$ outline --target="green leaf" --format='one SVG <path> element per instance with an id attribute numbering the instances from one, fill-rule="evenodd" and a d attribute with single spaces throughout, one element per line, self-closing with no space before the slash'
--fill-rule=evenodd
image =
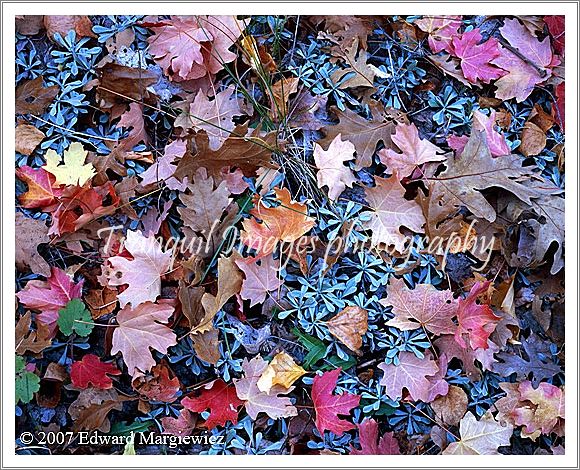
<path id="1" fill-rule="evenodd" d="M 64 309 L 59 310 L 59 316 L 57 323 L 61 332 L 69 337 L 74 332 L 83 337 L 90 335 L 94 325 L 80 322 L 92 322 L 92 318 L 89 312 L 85 307 L 84 303 L 79 299 L 71 299 Z"/>
<path id="2" fill-rule="evenodd" d="M 15 369 L 16 373 L 18 373 L 24 370 L 25 366 L 25 359 L 20 356 L 15 356 Z"/>
<path id="3" fill-rule="evenodd" d="M 303 361 L 302 366 L 307 369 L 311 369 L 311 367 L 324 357 L 326 353 L 327 347 L 321 340 L 312 336 L 302 332 L 296 328 L 292 329 L 293 334 L 297 336 L 304 347 L 309 351 Z"/>
<path id="4" fill-rule="evenodd" d="M 335 355 L 326 360 L 329 362 L 324 364 L 320 369 L 323 370 L 331 370 L 339 367 L 344 370 L 348 369 L 356 364 L 356 359 L 351 356 L 348 356 L 348 359 L 345 360 L 340 358 L 336 355 Z"/>
<path id="5" fill-rule="evenodd" d="M 122 422 L 118 422 L 112 423 L 110 432 L 108 433 L 111 435 L 119 435 L 121 436 L 128 435 L 132 432 L 138 433 L 146 431 L 154 424 L 154 420 L 148 420 L 141 422 L 136 421 L 132 423 Z"/>
<path id="6" fill-rule="evenodd" d="M 31 372 L 25 371 L 20 373 L 16 376 L 15 387 L 15 392 L 16 404 L 20 401 L 25 404 L 30 402 L 32 400 L 34 393 L 39 391 L 40 387 L 40 380 L 38 376 Z"/>

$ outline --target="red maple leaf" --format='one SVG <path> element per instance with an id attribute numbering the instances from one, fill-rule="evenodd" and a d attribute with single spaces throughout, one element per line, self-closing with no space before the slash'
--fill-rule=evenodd
<path id="1" fill-rule="evenodd" d="M 198 397 L 186 397 L 180 402 L 184 407 L 194 412 L 201 412 L 210 409 L 210 414 L 208 418 L 205 422 L 205 426 L 210 430 L 219 425 L 224 426 L 228 420 L 235 424 L 237 423 L 238 415 L 238 408 L 244 403 L 238 398 L 235 387 L 227 384 L 221 379 L 217 379 L 205 387 Z"/>
<path id="2" fill-rule="evenodd" d="M 48 326 L 53 334 L 54 333 L 60 309 L 64 308 L 70 300 L 81 297 L 83 283 L 83 279 L 77 284 L 62 270 L 52 266 L 50 276 L 47 281 L 35 280 L 29 281 L 25 288 L 16 294 L 19 300 L 24 306 L 41 312 L 37 317 L 38 320 Z"/>
<path id="3" fill-rule="evenodd" d="M 476 301 L 478 296 L 487 291 L 491 281 L 485 282 L 478 282 L 473 285 L 470 292 L 466 298 L 458 300 L 458 311 L 457 315 L 458 325 L 455 335 L 455 339 L 460 346 L 466 349 L 467 345 L 463 336 L 465 334 L 468 336 L 471 348 L 476 349 L 481 348 L 485 349 L 489 348 L 488 339 L 501 318 L 495 315 L 489 305 L 479 304 Z"/>
<path id="4" fill-rule="evenodd" d="M 392 432 L 386 433 L 379 439 L 378 432 L 379 432 L 378 423 L 373 419 L 365 418 L 357 427 L 359 431 L 359 440 L 361 449 L 359 450 L 351 445 L 350 455 L 399 455 L 400 453 L 399 444 Z"/>
<path id="5" fill-rule="evenodd" d="M 325 430 L 328 430 L 339 436 L 356 426 L 352 423 L 343 419 L 339 419 L 337 415 L 349 415 L 352 408 L 358 406 L 361 397 L 357 395 L 347 393 L 340 395 L 332 395 L 342 368 L 340 368 L 315 376 L 312 388 L 312 398 L 316 412 L 315 425 L 322 436 Z"/>
<path id="6" fill-rule="evenodd" d="M 54 188 L 55 178 L 53 175 L 42 168 L 37 169 L 27 166 L 22 166 L 16 170 L 16 176 L 28 185 L 28 190 L 24 193 L 17 197 L 23 208 L 33 209 L 31 208 L 42 208 L 53 204 L 58 196 L 62 195 L 63 189 L 59 188 Z"/>
<path id="7" fill-rule="evenodd" d="M 100 389 L 108 389 L 112 388 L 112 379 L 107 375 L 120 375 L 121 373 L 113 363 L 101 362 L 98 356 L 92 354 L 88 354 L 83 357 L 81 361 L 77 361 L 72 364 L 70 376 L 73 386 L 80 389 L 87 389 L 90 383 L 94 387 Z"/>
<path id="8" fill-rule="evenodd" d="M 488 83 L 493 79 L 499 78 L 507 73 L 503 70 L 489 63 L 500 55 L 498 47 L 498 42 L 495 38 L 491 38 L 480 44 L 482 37 L 479 29 L 475 29 L 464 33 L 459 37 L 454 37 L 452 41 L 453 46 L 456 56 L 461 59 L 461 68 L 466 79 L 475 84 L 480 78 L 484 83 Z"/>
<path id="9" fill-rule="evenodd" d="M 548 27 L 548 30 L 552 38 L 552 44 L 556 53 L 564 57 L 565 47 L 565 15 L 552 15 L 550 16 L 544 16 L 544 21 Z"/>

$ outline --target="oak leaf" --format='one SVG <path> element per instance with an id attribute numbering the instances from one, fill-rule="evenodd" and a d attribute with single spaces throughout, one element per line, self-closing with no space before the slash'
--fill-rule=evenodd
<path id="1" fill-rule="evenodd" d="M 350 450 L 350 455 L 399 455 L 400 451 L 399 444 L 392 432 L 385 433 L 379 440 L 379 429 L 378 424 L 373 418 L 366 418 L 357 426 L 359 433 L 359 441 L 361 449 L 356 449 L 351 443 Z"/>
<path id="2" fill-rule="evenodd" d="M 245 357 L 242 364 L 242 369 L 244 372 L 244 377 L 235 381 L 235 387 L 239 398 L 245 401 L 245 408 L 248 415 L 255 420 L 260 412 L 266 413 L 270 418 L 275 419 L 297 415 L 297 410 L 288 397 L 279 395 L 288 393 L 291 389 L 285 388 L 279 385 L 273 386 L 268 393 L 264 392 L 259 389 L 257 384 L 260 378 L 268 366 L 268 363 L 258 355 L 249 361 Z"/>
<path id="3" fill-rule="evenodd" d="M 506 72 L 492 64 L 492 61 L 500 56 L 497 39 L 490 38 L 480 44 L 482 38 L 480 30 L 476 28 L 470 31 L 465 32 L 460 36 L 453 37 L 452 42 L 454 53 L 457 57 L 461 59 L 461 68 L 466 79 L 475 85 L 480 80 L 485 83 L 489 83 L 493 79 L 501 78 Z"/>
<path id="4" fill-rule="evenodd" d="M 370 101 L 369 107 L 372 117 L 371 121 L 348 109 L 341 111 L 334 107 L 329 108 L 338 116 L 339 124 L 324 127 L 325 137 L 318 142 L 323 148 L 327 148 L 334 139 L 340 134 L 342 138 L 352 143 L 355 147 L 357 154 L 354 167 L 357 171 L 372 164 L 372 158 L 378 143 L 382 141 L 387 148 L 392 146 L 391 136 L 395 131 L 396 123 L 409 123 L 404 114 L 393 108 L 385 108 L 378 101 Z"/>
<path id="5" fill-rule="evenodd" d="M 503 426 L 494 419 L 489 412 L 478 421 L 471 412 L 467 412 L 460 422 L 460 441 L 451 443 L 443 452 L 443 454 L 462 455 L 488 455 L 499 454 L 498 447 L 503 446 L 509 446 L 513 430 L 513 426 Z"/>
<path id="6" fill-rule="evenodd" d="M 403 153 L 399 153 L 389 148 L 382 149 L 378 153 L 381 162 L 392 172 L 397 172 L 399 179 L 410 175 L 416 167 L 428 162 L 441 161 L 445 160 L 446 156 L 441 154 L 442 150 L 438 147 L 427 140 L 420 138 L 417 127 L 412 123 L 410 124 L 400 124 L 396 126 L 394 135 L 391 136 L 391 140 Z"/>
<path id="7" fill-rule="evenodd" d="M 26 216 L 21 212 L 16 212 L 15 217 L 15 232 L 16 236 L 15 253 L 16 266 L 22 270 L 29 268 L 33 273 L 48 277 L 50 274 L 50 266 L 42 256 L 38 252 L 37 248 L 41 244 L 49 242 L 48 231 L 49 229 L 43 220 L 39 219 L 34 219 Z"/>
<path id="8" fill-rule="evenodd" d="M 280 261 L 274 260 L 272 254 L 259 259 L 252 258 L 238 259 L 236 262 L 237 266 L 242 270 L 245 276 L 240 293 L 243 300 L 250 300 L 250 307 L 264 302 L 268 293 L 277 289 L 284 283 L 278 274 Z"/>
<path id="9" fill-rule="evenodd" d="M 37 316 L 37 320 L 50 327 L 51 331 L 54 331 L 59 314 L 59 310 L 63 308 L 73 299 L 77 299 L 81 297 L 84 280 L 82 280 L 76 285 L 70 276 L 64 271 L 56 267 L 52 267 L 50 276 L 47 281 L 35 280 L 29 281 L 23 290 L 16 294 L 19 300 L 25 307 L 40 311 L 41 313 Z"/>
<path id="10" fill-rule="evenodd" d="M 403 389 L 407 389 L 413 399 L 428 402 L 431 383 L 428 377 L 435 375 L 439 370 L 437 363 L 429 358 L 420 359 L 413 352 L 401 352 L 399 355 L 399 365 L 382 363 L 378 367 L 383 370 L 384 374 L 379 383 L 386 387 L 386 393 L 391 399 L 396 400 L 403 398 Z"/>
<path id="11" fill-rule="evenodd" d="M 343 163 L 354 159 L 355 148 L 353 144 L 347 140 L 342 141 L 339 133 L 330 144 L 327 150 L 323 150 L 321 146 L 315 143 L 314 146 L 314 161 L 318 169 L 317 180 L 319 187 L 326 186 L 329 188 L 328 195 L 331 200 L 336 200 L 348 185 L 350 188 L 356 180 L 351 170 Z"/>
<path id="12" fill-rule="evenodd" d="M 404 331 L 413 330 L 421 327 L 436 335 L 451 334 L 455 332 L 456 326 L 452 319 L 457 313 L 457 304 L 450 290 L 437 290 L 432 284 L 417 284 L 413 290 L 406 287 L 403 279 L 391 278 L 387 290 L 387 297 L 379 302 L 384 306 L 391 306 L 394 318 L 387 322 L 387 326 L 392 326 Z"/>
<path id="13" fill-rule="evenodd" d="M 149 301 L 132 308 L 126 305 L 116 316 L 118 327 L 113 331 L 111 355 L 121 352 L 129 374 L 133 377 L 138 371 L 148 372 L 156 363 L 150 351 L 150 347 L 165 355 L 169 347 L 177 344 L 175 332 L 161 323 L 166 323 L 173 314 L 174 308 L 166 304 L 156 304 Z"/>
<path id="14" fill-rule="evenodd" d="M 161 293 L 161 277 L 169 268 L 172 256 L 170 251 L 163 252 L 160 243 L 154 236 L 144 237 L 140 231 L 128 231 L 124 247 L 131 255 L 132 259 L 122 256 L 115 256 L 108 259 L 110 268 L 106 274 L 110 286 L 128 285 L 126 289 L 117 296 L 121 307 L 125 307 L 129 302 L 134 308 L 147 301 L 154 302 Z"/>
<path id="15" fill-rule="evenodd" d="M 288 390 L 296 380 L 306 373 L 304 369 L 294 361 L 294 359 L 284 351 L 282 351 L 275 355 L 274 357 L 262 374 L 257 383 L 259 390 L 266 393 L 269 393 L 273 386 L 278 385 Z"/>
<path id="16" fill-rule="evenodd" d="M 362 345 L 362 336 L 367 332 L 368 324 L 368 312 L 363 308 L 356 306 L 349 306 L 340 311 L 338 314 L 326 322 L 329 332 L 354 352 L 357 352 Z"/>
<path id="17" fill-rule="evenodd" d="M 17 355 L 22 355 L 29 351 L 33 353 L 38 354 L 51 345 L 52 341 L 51 337 L 51 333 L 48 327 L 41 322 L 37 322 L 35 331 L 31 328 L 32 318 L 31 312 L 27 312 L 19 318 L 15 328 L 15 351 Z"/>
<path id="18" fill-rule="evenodd" d="M 34 126 L 27 124 L 17 124 L 15 131 L 15 150 L 20 153 L 27 156 L 31 154 L 42 140 L 45 138 L 45 134 Z"/>
<path id="19" fill-rule="evenodd" d="M 371 210 L 363 213 L 369 217 L 363 224 L 364 228 L 372 231 L 372 245 L 394 245 L 397 250 L 402 253 L 406 239 L 400 230 L 403 225 L 414 232 L 421 232 L 425 222 L 423 214 L 420 207 L 415 201 L 411 201 L 404 198 L 405 190 L 395 174 L 388 178 L 375 177 L 376 187 L 365 189 L 366 199 Z"/>
<path id="20" fill-rule="evenodd" d="M 351 410 L 359 405 L 361 396 L 348 393 L 336 395 L 333 394 L 341 369 L 338 368 L 319 375 L 315 375 L 312 388 L 312 398 L 316 414 L 315 424 L 320 434 L 323 435 L 325 430 L 331 431 L 338 436 L 349 430 L 355 428 L 354 424 L 344 419 L 340 419 L 337 415 L 350 415 Z"/>
<path id="21" fill-rule="evenodd" d="M 142 399 L 146 399 L 149 401 L 171 403 L 175 401 L 181 386 L 178 377 L 174 375 L 172 370 L 163 361 L 151 369 L 150 373 L 144 374 L 137 372 L 133 377 L 131 384 L 134 390 L 139 393 Z"/>
<path id="22" fill-rule="evenodd" d="M 88 354 L 83 357 L 81 361 L 75 361 L 71 366 L 71 371 L 70 375 L 73 386 L 80 389 L 86 389 L 91 385 L 96 388 L 101 389 L 108 389 L 112 388 L 112 381 L 109 375 L 120 375 L 121 373 L 113 363 L 102 362 L 99 357 L 93 354 Z"/>
<path id="23" fill-rule="evenodd" d="M 492 158 L 483 132 L 473 131 L 471 136 L 461 156 L 448 159 L 445 164 L 448 168 L 435 178 L 431 178 L 431 197 L 435 200 L 440 200 L 439 204 L 449 208 L 450 212 L 462 207 L 467 207 L 476 217 L 485 219 L 492 223 L 496 218 L 496 211 L 480 191 L 493 187 L 498 187 L 510 192 L 524 202 L 530 205 L 534 198 L 538 198 L 544 195 L 554 194 L 554 190 L 542 186 L 536 187 L 524 183 L 538 177 L 530 167 L 524 167 L 521 157 L 514 155 L 506 155 L 501 158 Z"/>
<path id="24" fill-rule="evenodd" d="M 92 164 L 85 164 L 87 153 L 82 144 L 78 142 L 72 142 L 64 154 L 62 163 L 60 157 L 54 150 L 50 149 L 45 154 L 46 163 L 43 167 L 46 171 L 54 175 L 56 185 L 75 185 L 82 186 L 96 174 Z"/>
<path id="25" fill-rule="evenodd" d="M 59 88 L 56 84 L 48 87 L 43 87 L 43 78 L 41 74 L 33 80 L 25 81 L 16 88 L 16 114 L 42 114 L 47 107 L 54 99 L 59 92 Z"/>

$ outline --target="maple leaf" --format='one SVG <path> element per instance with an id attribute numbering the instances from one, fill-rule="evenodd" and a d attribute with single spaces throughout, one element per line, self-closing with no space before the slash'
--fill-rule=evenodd
<path id="1" fill-rule="evenodd" d="M 399 365 L 382 363 L 378 367 L 383 370 L 384 374 L 380 381 L 381 385 L 385 386 L 387 395 L 393 400 L 397 400 L 403 397 L 403 388 L 406 388 L 414 400 L 418 400 L 428 402 L 429 398 L 431 382 L 428 377 L 435 375 L 440 369 L 434 360 L 428 358 L 420 359 L 411 352 L 401 352 L 399 355 Z"/>
<path id="2" fill-rule="evenodd" d="M 385 433 L 379 440 L 379 429 L 378 424 L 373 418 L 366 418 L 357 426 L 359 433 L 359 441 L 361 449 L 359 450 L 351 445 L 350 448 L 350 455 L 399 455 L 400 453 L 399 444 L 392 432 Z"/>
<path id="3" fill-rule="evenodd" d="M 404 226 L 415 232 L 421 232 L 425 221 L 421 208 L 415 201 L 410 201 L 404 198 L 405 190 L 395 174 L 388 178 L 375 177 L 376 187 L 365 189 L 366 199 L 371 210 L 363 213 L 369 219 L 364 221 L 363 227 L 372 231 L 372 241 L 374 245 L 384 244 L 388 246 L 393 244 L 397 250 L 402 253 L 406 239 L 399 227 Z"/>
<path id="4" fill-rule="evenodd" d="M 210 74 L 214 74 L 222 70 L 225 64 L 234 61 L 238 56 L 228 50 L 235 43 L 244 30 L 244 21 L 239 21 L 233 16 L 212 16 L 196 15 L 194 16 L 172 16 L 170 20 L 146 25 L 156 34 L 148 38 L 150 53 L 163 69 L 165 73 L 177 81 L 190 80 L 200 78 Z"/>
<path id="5" fill-rule="evenodd" d="M 471 83 L 476 84 L 480 80 L 487 84 L 493 79 L 501 78 L 506 72 L 500 68 L 492 65 L 492 61 L 500 56 L 500 52 L 498 48 L 498 41 L 494 38 L 490 38 L 486 41 L 480 44 L 482 38 L 480 30 L 478 28 L 465 32 L 460 36 L 453 37 L 452 42 L 454 53 L 461 60 L 460 64 L 465 77 Z"/>
<path id="6" fill-rule="evenodd" d="M 83 302 L 79 299 L 71 299 L 63 309 L 59 310 L 59 316 L 57 322 L 59 328 L 62 333 L 69 336 L 74 332 L 83 337 L 87 336 L 91 333 L 94 326 L 91 322 L 92 319 Z"/>
<path id="7" fill-rule="evenodd" d="M 343 112 L 334 107 L 329 108 L 338 116 L 339 124 L 324 127 L 325 137 L 318 142 L 323 148 L 327 148 L 330 144 L 339 134 L 354 145 L 357 153 L 357 157 L 353 167 L 357 171 L 372 164 L 372 157 L 378 144 L 381 140 L 387 148 L 392 145 L 391 136 L 395 131 L 396 122 L 408 123 L 406 116 L 394 108 L 385 109 L 383 105 L 376 101 L 371 100 L 369 104 L 372 120 L 368 120 L 348 108 Z"/>
<path id="8" fill-rule="evenodd" d="M 21 154 L 29 156 L 35 149 L 41 141 L 45 138 L 45 134 L 32 125 L 26 124 L 17 124 L 15 131 L 15 150 Z"/>
<path id="9" fill-rule="evenodd" d="M 52 267 L 50 276 L 47 281 L 35 280 L 29 281 L 24 289 L 16 294 L 19 300 L 25 307 L 40 311 L 41 313 L 37 316 L 37 320 L 50 327 L 51 331 L 55 330 L 57 320 L 59 316 L 59 310 L 63 308 L 73 299 L 80 298 L 82 293 L 83 279 L 76 285 L 66 272 L 56 267 Z"/>
<path id="10" fill-rule="evenodd" d="M 388 286 L 387 297 L 379 302 L 384 306 L 391 306 L 394 318 L 387 322 L 387 326 L 392 326 L 404 331 L 413 330 L 421 327 L 436 335 L 455 333 L 456 326 L 452 319 L 457 313 L 457 303 L 453 298 L 451 290 L 437 290 L 432 284 L 417 284 L 412 291 L 405 286 L 403 279 L 391 278 Z"/>
<path id="11" fill-rule="evenodd" d="M 145 128 L 145 122 L 143 112 L 143 105 L 134 102 L 129 104 L 129 110 L 123 113 L 117 124 L 117 127 L 121 127 L 125 129 L 130 129 L 128 136 L 122 141 L 122 145 L 123 149 L 131 149 L 140 143 L 149 144 L 150 140 Z"/>
<path id="12" fill-rule="evenodd" d="M 455 357 L 462 362 L 466 375 L 471 380 L 476 381 L 481 379 L 481 369 L 476 363 L 477 360 L 484 370 L 493 370 L 494 363 L 497 362 L 494 356 L 499 350 L 498 346 L 490 340 L 488 340 L 488 349 L 480 348 L 473 350 L 467 342 L 465 348 L 461 347 L 455 339 L 454 335 L 444 335 L 432 342 L 440 353 L 445 355 L 450 360 Z"/>
<path id="13" fill-rule="evenodd" d="M 420 138 L 417 127 L 412 123 L 410 124 L 400 124 L 396 126 L 395 134 L 391 136 L 392 142 L 398 146 L 402 153 L 399 153 L 389 148 L 382 149 L 378 153 L 381 162 L 392 172 L 396 171 L 400 179 L 410 175 L 415 168 L 420 165 L 429 162 L 446 160 L 446 156 L 436 154 L 443 151 L 440 148 L 428 141 Z"/>
<path id="14" fill-rule="evenodd" d="M 235 88 L 231 86 L 216 94 L 213 100 L 210 101 L 204 90 L 199 90 L 193 101 L 175 121 L 175 127 L 181 127 L 184 129 L 192 129 L 196 131 L 206 130 L 209 140 L 209 149 L 215 151 L 219 149 L 230 135 L 235 126 L 232 117 L 244 114 L 240 107 Z"/>
<path id="15" fill-rule="evenodd" d="M 120 375 L 121 373 L 113 363 L 106 363 L 101 361 L 99 357 L 93 354 L 88 354 L 83 357 L 81 361 L 75 361 L 71 366 L 71 371 L 70 375 L 73 386 L 80 389 L 85 389 L 89 387 L 89 384 L 99 389 L 108 389 L 112 388 L 112 381 L 109 375 Z"/>
<path id="16" fill-rule="evenodd" d="M 498 447 L 503 446 L 509 446 L 513 430 L 513 426 L 503 426 L 494 419 L 489 413 L 484 415 L 478 422 L 472 412 L 467 412 L 460 423 L 460 441 L 451 443 L 443 452 L 443 454 L 462 455 L 490 455 L 499 454 Z"/>
<path id="17" fill-rule="evenodd" d="M 350 415 L 351 410 L 359 405 L 361 397 L 357 395 L 346 393 L 339 395 L 333 394 L 341 369 L 342 368 L 338 368 L 331 371 L 326 372 L 321 375 L 315 375 L 312 388 L 312 398 L 316 414 L 315 424 L 320 434 L 323 435 L 325 430 L 331 431 L 338 436 L 349 430 L 355 428 L 354 424 L 344 419 L 340 419 L 337 415 Z"/>
<path id="18" fill-rule="evenodd" d="M 278 385 L 288 390 L 296 380 L 306 373 L 304 369 L 296 363 L 292 357 L 283 351 L 276 354 L 262 374 L 257 383 L 259 390 L 266 393 L 269 393 L 273 386 Z"/>
<path id="19" fill-rule="evenodd" d="M 134 375 L 131 385 L 140 395 L 150 401 L 170 403 L 174 402 L 180 389 L 181 384 L 179 380 L 165 363 L 163 362 L 153 367 L 150 374 L 142 374 L 138 372 Z"/>
<path id="20" fill-rule="evenodd" d="M 166 304 L 157 304 L 150 302 L 145 302 L 133 308 L 126 306 L 118 312 L 116 317 L 118 326 L 113 332 L 111 354 L 121 353 L 130 375 L 134 376 L 138 371 L 145 372 L 149 371 L 156 363 L 150 351 L 150 347 L 163 354 L 167 354 L 167 349 L 177 343 L 175 334 L 170 328 L 160 323 L 166 323 L 173 313 L 174 308 Z"/>
<path id="21" fill-rule="evenodd" d="M 517 407 L 514 411 L 514 420 L 516 425 L 524 425 L 523 437 L 532 436 L 536 433 L 549 434 L 556 426 L 559 420 L 565 418 L 565 395 L 564 390 L 546 382 L 540 383 L 535 390 L 530 381 L 524 381 L 519 386 L 520 401 L 526 401 L 531 402 L 534 406 L 525 406 Z"/>
<path id="22" fill-rule="evenodd" d="M 546 37 L 541 42 L 524 26 L 516 19 L 504 19 L 504 25 L 500 29 L 501 34 L 508 42 L 512 49 L 517 50 L 518 54 L 505 47 L 500 47 L 499 55 L 490 62 L 507 71 L 506 75 L 495 82 L 497 89 L 495 96 L 502 100 L 515 98 L 517 102 L 522 102 L 531 94 L 535 86 L 549 78 L 552 73 L 551 68 L 560 62 L 553 55 L 550 45 L 550 38 Z M 521 56 L 525 57 L 528 61 L 522 60 Z"/>
<path id="23" fill-rule="evenodd" d="M 73 232 L 77 231 L 94 220 L 113 213 L 116 209 L 120 201 L 111 182 L 107 181 L 104 185 L 93 188 L 88 183 L 84 186 L 67 186 L 52 205 L 48 206 L 44 210 L 52 213 L 52 224 L 48 233 L 50 235 L 61 235 L 65 233 Z"/>
<path id="24" fill-rule="evenodd" d="M 314 161 L 318 169 L 317 180 L 319 187 L 326 186 L 329 188 L 328 195 L 330 199 L 335 200 L 344 190 L 346 186 L 351 187 L 356 180 L 352 172 L 348 167 L 344 165 L 344 162 L 354 159 L 355 148 L 353 144 L 347 140 L 343 142 L 339 133 L 330 144 L 327 150 L 323 150 L 321 146 L 315 143 L 314 146 Z"/>
<path id="25" fill-rule="evenodd" d="M 218 379 L 206 385 L 205 385 L 199 396 L 193 397 L 188 396 L 182 399 L 181 404 L 187 409 L 193 412 L 201 412 L 210 409 L 209 417 L 205 420 L 205 425 L 209 430 L 213 429 L 217 426 L 225 426 L 228 420 L 235 425 L 238 419 L 238 408 L 245 403 L 237 397 L 235 386 L 226 384 L 222 379 Z"/>
<path id="26" fill-rule="evenodd" d="M 305 234 L 315 225 L 315 220 L 307 215 L 308 211 L 305 204 L 292 201 L 290 192 L 285 188 L 274 188 L 277 200 L 282 204 L 274 207 L 266 207 L 257 194 L 254 198 L 255 207 L 249 213 L 254 217 L 243 221 L 244 230 L 241 234 L 241 240 L 248 247 L 256 250 L 258 259 L 273 252 L 279 242 L 292 243 Z M 254 219 L 260 219 L 260 224 Z"/>
<path id="27" fill-rule="evenodd" d="M 429 34 L 428 41 L 430 48 L 433 53 L 438 53 L 442 51 L 453 52 L 452 39 L 457 36 L 462 23 L 462 16 L 458 15 L 447 15 L 443 16 L 426 16 L 414 22 L 421 30 Z"/>
<path id="28" fill-rule="evenodd" d="M 565 47 L 565 15 L 549 15 L 544 17 L 544 21 L 548 27 L 549 32 L 552 39 L 552 44 L 556 53 L 564 57 Z"/>
<path id="29" fill-rule="evenodd" d="M 78 142 L 74 142 L 69 145 L 68 149 L 64 151 L 64 155 L 62 165 L 60 156 L 52 149 L 48 150 L 45 155 L 46 163 L 43 167 L 45 170 L 55 176 L 55 184 L 60 185 L 75 185 L 82 186 L 96 174 L 92 164 L 85 164 L 87 153 L 82 144 Z"/>
<path id="30" fill-rule="evenodd" d="M 42 114 L 48 106 L 54 99 L 59 92 L 59 86 L 55 85 L 47 87 L 43 87 L 43 77 L 40 75 L 32 80 L 22 82 L 16 89 L 16 114 Z"/>
<path id="31" fill-rule="evenodd" d="M 236 264 L 243 272 L 245 276 L 240 293 L 243 300 L 250 300 L 250 307 L 264 302 L 268 293 L 277 289 L 282 286 L 283 282 L 278 273 L 280 262 L 274 259 L 271 254 L 260 259 L 250 258 L 236 260 Z"/>
<path id="32" fill-rule="evenodd" d="M 23 166 L 16 169 L 16 176 L 28 185 L 28 191 L 18 196 L 18 199 L 24 208 L 32 209 L 35 208 L 43 208 L 49 206 L 55 202 L 57 197 L 62 196 L 63 189 L 54 187 L 56 179 L 53 175 L 42 168 L 37 169 L 27 166 Z"/>
<path id="33" fill-rule="evenodd" d="M 554 190 L 544 187 L 535 187 L 523 183 L 537 177 L 531 167 L 524 167 L 522 159 L 516 155 L 506 155 L 501 158 L 492 158 L 484 134 L 478 131 L 473 131 L 460 157 L 446 160 L 447 169 L 435 178 L 431 178 L 430 192 L 433 199 L 438 201 L 441 206 L 448 207 L 450 212 L 461 207 L 467 207 L 476 217 L 485 219 L 492 223 L 496 218 L 496 211 L 480 191 L 493 187 L 498 187 L 510 192 L 527 204 L 531 204 L 533 198 L 537 198 L 545 195 L 554 194 Z"/>
<path id="34" fill-rule="evenodd" d="M 129 259 L 122 256 L 108 257 L 110 268 L 106 274 L 110 286 L 128 285 L 126 289 L 117 296 L 121 307 L 125 307 L 129 302 L 134 308 L 143 303 L 149 301 L 154 302 L 161 293 L 161 276 L 165 274 L 169 267 L 171 260 L 171 251 L 163 252 L 159 241 L 154 236 L 144 237 L 140 231 L 128 231 L 124 246 L 134 259 Z"/>
<path id="35" fill-rule="evenodd" d="M 362 345 L 362 336 L 366 333 L 368 326 L 368 312 L 363 308 L 356 306 L 349 306 L 340 311 L 338 314 L 326 322 L 329 332 L 338 339 L 350 349 L 356 353 Z"/>
<path id="36" fill-rule="evenodd" d="M 475 130 L 484 132 L 486 137 L 486 141 L 491 154 L 494 157 L 506 155 L 511 155 L 511 150 L 506 141 L 504 136 L 497 131 L 494 127 L 496 123 L 496 111 L 491 109 L 489 117 L 477 110 L 476 109 L 473 113 L 473 124 L 472 128 Z"/>
<path id="37" fill-rule="evenodd" d="M 458 326 L 455 332 L 455 338 L 459 345 L 465 348 L 467 345 L 463 335 L 468 335 L 470 346 L 474 349 L 480 348 L 485 349 L 489 348 L 488 339 L 501 319 L 495 315 L 489 305 L 476 303 L 477 297 L 488 290 L 491 281 L 486 282 L 478 282 L 474 284 L 466 298 L 458 300 L 457 315 Z"/>
<path id="38" fill-rule="evenodd" d="M 268 393 L 263 392 L 259 389 L 257 384 L 260 378 L 268 366 L 268 362 L 258 355 L 249 361 L 245 357 L 242 364 L 242 369 L 244 372 L 244 377 L 235 381 L 235 388 L 237 392 L 237 396 L 245 402 L 245 408 L 248 415 L 254 420 L 260 412 L 266 413 L 270 418 L 275 419 L 297 415 L 297 410 L 287 396 L 278 396 L 287 393 L 292 390 L 285 388 L 279 385 L 273 386 Z"/>

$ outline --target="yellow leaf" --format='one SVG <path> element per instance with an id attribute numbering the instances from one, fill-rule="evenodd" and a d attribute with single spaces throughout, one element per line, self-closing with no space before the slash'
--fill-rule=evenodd
<path id="1" fill-rule="evenodd" d="M 258 389 L 263 392 L 269 393 L 271 388 L 275 385 L 280 385 L 287 389 L 299 378 L 306 373 L 300 365 L 296 364 L 292 357 L 283 351 L 276 355 L 262 374 L 257 383 Z"/>
<path id="2" fill-rule="evenodd" d="M 50 150 L 45 154 L 46 162 L 44 169 L 56 177 L 55 185 L 77 185 L 82 186 L 96 174 L 92 164 L 85 164 L 87 152 L 80 143 L 75 142 L 70 145 L 68 149 L 64 151 L 64 162 L 62 162 L 60 157 L 54 150 Z"/>

